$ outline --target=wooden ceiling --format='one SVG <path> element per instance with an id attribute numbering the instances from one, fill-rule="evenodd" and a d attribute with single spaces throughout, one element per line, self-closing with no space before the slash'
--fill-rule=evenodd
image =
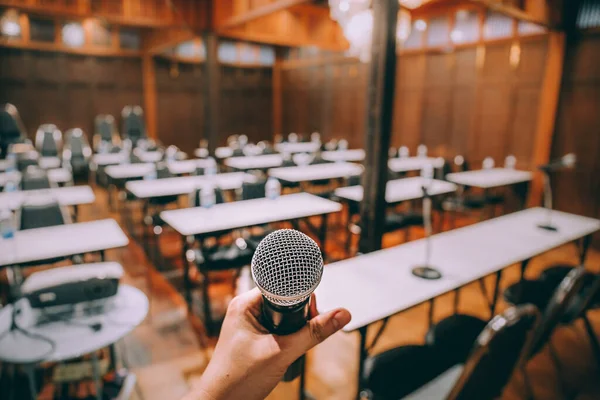
<path id="1" fill-rule="evenodd" d="M 327 0 L 122 0 L 104 1 L 82 0 L 0 0 L 0 7 L 13 7 L 32 14 L 48 15 L 58 18 L 99 18 L 111 24 L 134 26 L 146 28 L 143 50 L 153 53 L 200 35 L 207 31 L 216 31 L 219 36 L 283 46 L 314 46 L 329 50 L 344 50 L 348 45 L 338 24 L 330 19 Z M 562 0 L 401 0 L 406 7 L 420 6 L 411 9 L 414 18 L 424 18 L 462 7 L 487 7 L 520 19 L 531 21 L 550 27 L 561 26 L 560 15 L 556 10 L 562 9 Z"/>

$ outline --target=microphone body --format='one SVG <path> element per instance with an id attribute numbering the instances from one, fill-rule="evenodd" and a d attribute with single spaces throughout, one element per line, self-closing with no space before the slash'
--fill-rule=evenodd
<path id="1" fill-rule="evenodd" d="M 259 244 L 252 259 L 251 268 L 253 279 L 263 296 L 262 317 L 261 323 L 269 332 L 279 335 L 286 335 L 294 333 L 303 328 L 309 320 L 310 296 L 320 282 L 323 269 L 323 261 L 321 252 L 317 244 L 311 239 L 301 232 L 289 229 L 282 229 L 267 235 Z M 293 380 L 301 374 L 304 368 L 304 355 L 290 366 L 283 377 L 283 381 L 288 382 Z"/>

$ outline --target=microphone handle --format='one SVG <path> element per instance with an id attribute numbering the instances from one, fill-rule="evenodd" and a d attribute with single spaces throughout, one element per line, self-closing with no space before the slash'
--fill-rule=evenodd
<path id="1" fill-rule="evenodd" d="M 263 326 L 272 333 L 279 335 L 287 335 L 296 332 L 307 324 L 310 302 L 310 297 L 302 303 L 289 307 L 285 307 L 273 304 L 267 299 L 263 297 Z M 289 382 L 300 376 L 304 368 L 305 356 L 302 356 L 292 363 L 281 380 L 285 382 Z"/>

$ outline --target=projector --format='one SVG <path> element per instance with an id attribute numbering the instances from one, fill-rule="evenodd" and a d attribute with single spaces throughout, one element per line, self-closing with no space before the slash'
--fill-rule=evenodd
<path id="1" fill-rule="evenodd" d="M 119 282 L 123 274 L 123 269 L 120 264 L 112 262 L 104 262 L 62 267 L 34 273 L 25 280 L 21 287 L 22 296 L 28 300 L 33 309 L 53 309 L 57 311 L 81 305 L 92 305 L 97 306 L 106 301 L 117 294 Z"/>

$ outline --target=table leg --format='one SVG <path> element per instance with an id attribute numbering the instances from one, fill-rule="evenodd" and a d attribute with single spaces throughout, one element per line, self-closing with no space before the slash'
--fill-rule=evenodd
<path id="1" fill-rule="evenodd" d="M 189 265 L 186 254 L 188 249 L 187 238 L 186 236 L 182 235 L 182 253 L 183 269 L 184 273 L 183 277 L 184 289 L 184 297 L 188 306 L 188 310 L 192 311 L 191 293 L 189 277 Z"/>
<path id="2" fill-rule="evenodd" d="M 582 238 L 580 243 L 579 250 L 580 265 L 584 265 L 586 258 L 588 249 L 591 242 L 592 236 L 591 234 Z"/>
<path id="3" fill-rule="evenodd" d="M 35 376 L 35 365 L 27 365 L 25 368 L 28 379 L 29 388 L 30 394 L 32 399 L 35 400 L 37 399 L 37 386 Z"/>
<path id="4" fill-rule="evenodd" d="M 73 205 L 73 217 L 74 221 L 72 222 L 77 222 L 78 218 L 78 205 L 74 204 L 76 205 Z"/>
<path id="5" fill-rule="evenodd" d="M 101 261 L 104 262 L 105 260 L 105 250 L 100 250 L 99 252 Z"/>
<path id="6" fill-rule="evenodd" d="M 526 269 L 531 259 L 526 259 L 521 262 L 521 280 L 525 279 L 524 278 L 524 275 L 526 271 Z"/>
<path id="7" fill-rule="evenodd" d="M 92 352 L 92 368 L 94 384 L 96 391 L 96 396 L 97 400 L 101 400 L 103 399 L 102 394 L 102 389 L 100 373 L 98 357 L 96 352 Z"/>
<path id="8" fill-rule="evenodd" d="M 299 390 L 299 394 L 298 398 L 301 400 L 305 400 L 306 396 L 305 388 L 306 382 L 305 383 L 306 377 L 306 358 L 302 356 L 302 370 L 300 375 Z"/>
<path id="9" fill-rule="evenodd" d="M 117 372 L 117 360 L 116 347 L 116 343 L 114 343 L 109 346 L 109 356 L 110 358 L 109 371 Z"/>
<path id="10" fill-rule="evenodd" d="M 435 306 L 435 298 L 434 298 L 429 301 L 428 324 L 428 329 L 430 329 L 432 327 L 433 323 L 434 312 Z"/>
<path id="11" fill-rule="evenodd" d="M 328 214 L 323 214 L 322 216 L 320 229 L 319 234 L 319 241 L 321 248 L 323 258 L 324 260 L 326 255 L 325 251 L 327 228 L 327 218 Z"/>
<path id="12" fill-rule="evenodd" d="M 500 270 L 496 272 L 496 284 L 494 290 L 492 304 L 491 302 L 490 309 L 491 317 L 489 318 L 493 318 L 495 314 L 496 307 L 499 294 L 500 281 L 501 281 L 502 274 L 502 270 Z"/>
<path id="13" fill-rule="evenodd" d="M 358 329 L 360 335 L 359 354 L 359 363 L 357 385 L 357 394 L 356 396 L 357 400 L 360 400 L 361 396 L 361 392 L 363 384 L 364 363 L 367 356 L 366 344 L 367 334 L 367 326 Z"/>

